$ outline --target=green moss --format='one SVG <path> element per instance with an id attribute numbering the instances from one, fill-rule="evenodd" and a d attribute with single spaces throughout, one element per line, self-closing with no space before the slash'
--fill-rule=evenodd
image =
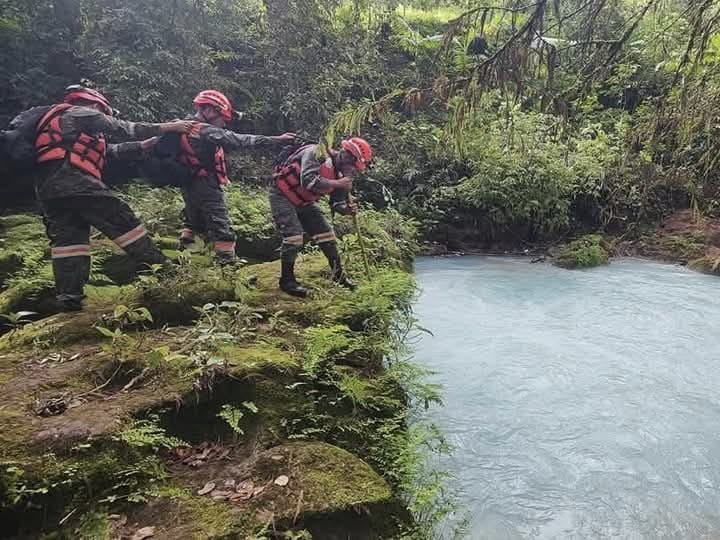
<path id="1" fill-rule="evenodd" d="M 311 327 L 305 330 L 304 337 L 303 367 L 306 371 L 311 372 L 324 361 L 340 356 L 344 356 L 352 352 L 356 345 L 357 340 L 353 338 L 348 327 L 344 325 L 333 325 L 331 326 L 321 326 Z"/>
<path id="2" fill-rule="evenodd" d="M 44 265 L 49 252 L 48 243 L 41 219 L 37 216 L 19 214 L 0 217 L 0 287 L 12 287 L 28 281 L 35 281 L 38 269 Z"/>
<path id="3" fill-rule="evenodd" d="M 695 232 L 685 235 L 673 235 L 661 237 L 657 243 L 657 247 L 661 250 L 663 257 L 682 262 L 687 262 L 693 259 L 700 259 L 705 253 L 706 248 L 705 241 L 705 235 L 701 232 Z"/>
<path id="4" fill-rule="evenodd" d="M 305 472 L 300 481 L 309 505 L 324 510 L 330 508 L 335 509 L 388 500 L 392 495 L 389 485 L 366 463 L 347 451 L 330 445 L 319 443 L 298 445 L 298 452 L 293 455 L 294 463 Z"/>
<path id="5" fill-rule="evenodd" d="M 0 410 L 0 459 L 10 460 L 24 470 L 20 483 L 0 466 L 0 496 L 3 505 L 24 484 L 27 488 L 22 502 L 42 506 L 52 524 L 76 507 L 78 511 L 67 523 L 67 537 L 104 537 L 109 521 L 104 512 L 129 512 L 131 522 L 158 526 L 159 536 L 182 538 L 248 538 L 268 522 L 268 509 L 274 512 L 278 530 L 293 528 L 296 512 L 300 527 L 314 519 L 336 521 L 342 531 L 348 513 L 363 521 L 393 498 L 390 486 L 368 464 L 348 451 L 319 442 L 286 443 L 289 438 L 310 437 L 333 441 L 370 459 L 373 452 L 392 463 L 378 447 L 387 437 L 382 417 L 402 415 L 385 402 L 396 397 L 364 363 L 374 354 L 381 358 L 394 315 L 408 306 L 414 294 L 413 278 L 395 267 L 412 255 L 410 243 L 401 246 L 407 224 L 386 214 L 363 217 L 371 256 L 380 264 L 368 277 L 358 264 L 357 239 L 348 233 L 344 254 L 360 287 L 353 293 L 331 283 L 325 258 L 312 248 L 297 261 L 298 278 L 312 291 L 309 299 L 292 298 L 278 290 L 278 262 L 239 268 L 214 268 L 206 251 L 179 257 L 179 267 L 170 273 L 142 274 L 131 284 L 120 286 L 105 284 L 134 280 L 127 259 L 104 241 L 93 243 L 96 263 L 84 313 L 54 315 L 0 337 L 0 384 L 7 400 Z M 165 421 L 174 399 L 181 404 L 178 424 L 197 426 L 197 437 L 187 441 L 223 441 L 228 428 L 216 415 L 223 405 L 252 401 L 259 410 L 247 415 L 246 436 L 235 442 L 231 456 L 196 470 L 178 467 L 175 459 L 166 471 L 161 461 L 167 457 L 146 444 L 149 433 L 136 433 L 149 414 L 156 413 Z M 94 327 L 119 304 L 148 307 L 156 325 L 187 323 L 199 317 L 196 307 L 228 300 L 237 302 L 219 315 L 208 308 L 197 329 L 125 330 L 134 342 L 119 354 L 100 347 L 106 343 Z M 235 505 L 195 495 L 209 474 L 223 476 L 226 468 L 237 480 L 244 476 L 267 488 L 251 500 Z M 237 217 L 249 236 L 275 244 L 264 194 L 238 191 L 229 198 L 234 211 L 250 209 L 247 221 Z M 88 392 L 112 376 L 118 379 L 98 393 L 85 396 L 59 416 L 44 418 L 33 415 L 34 400 Z M 174 257 L 174 208 L 179 205 L 179 197 L 148 226 L 162 236 L 158 242 Z M 12 278 L 6 306 L 22 306 L 33 290 Z M 141 211 L 151 217 L 168 193 L 154 190 Z M 40 523 L 28 506 L 10 505 L 24 523 Z M 38 245 L 47 241 L 35 218 L 13 224 L 35 228 Z M 196 338 L 211 325 L 225 344 Z M 42 258 L 37 275 L 51 285 L 50 267 Z M 229 370 L 203 364 L 209 357 L 225 359 Z M 125 497 L 149 499 L 132 509 L 125 506 Z M 125 391 L 125 384 L 148 367 L 145 377 Z M 171 422 L 165 425 L 169 435 L 185 437 Z M 279 474 L 291 479 L 287 487 L 273 484 Z M 49 353 L 61 353 L 65 360 L 44 362 Z M 145 189 L 132 187 L 131 196 L 144 197 Z M 26 366 L 32 366 L 34 379 L 25 378 Z M 340 363 L 361 360 L 358 369 Z M 152 490 L 160 482 L 172 482 L 162 490 Z M 357 514 L 358 505 L 367 508 L 367 513 Z M 115 373 L 121 356 L 123 368 Z M 79 351 L 81 357 L 65 361 Z"/>
<path id="6" fill-rule="evenodd" d="M 37 345 L 46 348 L 60 346 L 90 340 L 95 342 L 98 338 L 98 333 L 94 326 L 99 320 L 99 313 L 92 310 L 88 310 L 78 313 L 63 313 L 48 317 L 16 329 L 0 337 L 0 352 L 8 352 Z"/>
<path id="7" fill-rule="evenodd" d="M 209 303 L 219 303 L 226 301 L 233 300 L 235 296 L 235 287 L 232 273 L 218 268 L 209 268 L 193 263 L 179 267 L 175 273 L 158 279 L 151 278 L 144 283 L 138 286 L 137 304 L 148 307 L 157 323 L 184 324 L 195 320 L 198 316 L 197 308 Z"/>
<path id="8" fill-rule="evenodd" d="M 0 250 L 0 288 L 3 288 L 8 278 L 22 268 L 23 264 L 23 258 L 17 253 L 6 250 Z"/>
<path id="9" fill-rule="evenodd" d="M 264 491 L 241 505 L 237 506 L 194 495 L 195 485 L 190 489 L 175 485 L 167 486 L 154 491 L 153 500 L 135 518 L 158 525 L 169 538 L 249 538 L 272 520 L 281 531 L 291 527 L 296 519 L 301 522 L 305 517 L 319 514 L 340 516 L 360 506 L 366 507 L 390 502 L 393 496 L 389 485 L 363 461 L 348 452 L 328 444 L 299 442 L 275 447 L 260 453 L 250 462 L 240 466 L 229 464 L 227 471 L 216 471 L 221 478 L 239 476 L 252 480 L 256 486 L 265 486 Z M 288 486 L 276 486 L 273 481 L 281 475 L 289 476 Z"/>
<path id="10" fill-rule="evenodd" d="M 237 276 L 236 296 L 243 302 L 271 313 L 282 312 L 285 317 L 303 325 L 331 324 L 336 323 L 344 324 L 355 330 L 386 326 L 399 308 L 407 308 L 415 292 L 414 278 L 404 270 L 379 268 L 374 270 L 370 279 L 360 278 L 355 292 L 334 285 L 329 279 L 326 260 L 320 255 L 310 253 L 301 259 L 297 267 L 299 279 L 310 291 L 310 297 L 306 299 L 294 298 L 280 291 L 277 285 L 279 266 L 277 262 L 261 264 L 242 269 Z"/>
<path id="11" fill-rule="evenodd" d="M 54 283 L 50 264 L 39 267 L 24 269 L 32 272 L 30 274 L 14 277 L 7 281 L 8 288 L 0 294 L 0 313 L 13 313 L 19 311 L 31 311 L 43 314 L 53 313 L 56 309 L 54 298 Z"/>
<path id="12" fill-rule="evenodd" d="M 600 235 L 586 235 L 579 239 L 571 242 L 560 249 L 553 259 L 553 263 L 558 266 L 569 269 L 580 268 L 589 268 L 609 263 L 609 255 L 604 243 L 604 238 Z"/>
<path id="13" fill-rule="evenodd" d="M 366 463 L 346 450 L 322 442 L 296 442 L 272 448 L 258 455 L 250 467 L 250 475 L 258 485 L 271 482 L 280 475 L 287 475 L 290 483 L 284 488 L 272 485 L 253 503 L 256 508 L 267 507 L 269 501 L 273 501 L 278 519 L 291 517 L 296 512 L 299 496 L 302 491 L 301 509 L 305 513 L 330 512 L 341 512 L 356 506 L 390 500 L 392 496 L 390 486 Z"/>
<path id="14" fill-rule="evenodd" d="M 269 369 L 277 371 L 287 371 L 296 369 L 299 366 L 297 360 L 288 352 L 267 343 L 260 342 L 253 345 L 246 346 L 228 345 L 221 346 L 218 351 L 218 355 L 224 358 L 230 367 L 232 372 L 237 375 L 241 375 L 251 373 L 259 373 Z"/>
<path id="15" fill-rule="evenodd" d="M 226 503 L 214 501 L 207 497 L 194 496 L 192 489 L 174 484 L 170 484 L 151 490 L 150 499 L 144 509 L 133 516 L 137 520 L 161 526 L 169 538 L 183 538 L 200 540 L 213 539 L 246 538 L 260 525 L 239 509 Z"/>
<path id="16" fill-rule="evenodd" d="M 254 525 L 259 527 L 260 523 L 253 523 L 251 518 L 231 506 L 213 501 L 211 499 L 191 496 L 186 501 L 183 507 L 192 519 L 191 524 L 190 538 L 198 540 L 209 538 L 225 538 L 235 535 L 251 532 Z"/>

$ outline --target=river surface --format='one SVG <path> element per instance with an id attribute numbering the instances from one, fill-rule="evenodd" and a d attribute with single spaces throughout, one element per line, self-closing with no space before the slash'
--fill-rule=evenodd
<path id="1" fill-rule="evenodd" d="M 461 491 L 461 505 L 468 518 L 468 538 L 497 540 L 522 538 L 561 539 L 588 538 L 671 539 L 720 538 L 720 279 L 670 265 L 634 260 L 619 260 L 606 267 L 571 272 L 545 264 L 531 264 L 527 258 L 494 257 L 418 258 L 415 268 L 422 292 L 415 309 L 421 325 L 433 331 L 416 346 L 416 360 L 437 372 L 431 380 L 442 383 L 445 407 L 430 413 L 455 450 L 442 464 L 457 477 L 453 482 Z"/>

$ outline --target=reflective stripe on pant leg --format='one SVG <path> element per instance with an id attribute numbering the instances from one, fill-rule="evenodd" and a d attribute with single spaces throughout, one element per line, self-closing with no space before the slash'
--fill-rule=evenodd
<path id="1" fill-rule="evenodd" d="M 336 242 L 336 237 L 333 231 L 329 231 L 331 232 L 322 233 L 312 236 L 312 239 L 315 243 L 320 244 L 330 242 Z"/>
<path id="2" fill-rule="evenodd" d="M 146 236 L 147 236 L 147 231 L 144 226 L 145 225 L 140 224 L 126 233 L 118 237 L 113 239 L 114 243 L 123 249 L 135 242 Z"/>
<path id="3" fill-rule="evenodd" d="M 304 235 L 300 234 L 301 235 L 295 235 L 283 237 L 282 242 L 283 245 L 286 245 L 298 247 L 302 247 L 304 243 Z"/>
<path id="4" fill-rule="evenodd" d="M 304 237 L 301 233 L 301 235 L 296 235 L 285 237 L 282 239 L 283 244 L 287 244 L 295 246 L 302 246 L 304 242 Z"/>
<path id="5" fill-rule="evenodd" d="M 180 239 L 183 241 L 189 242 L 193 242 L 195 238 L 195 234 L 193 230 L 189 228 L 184 228 L 181 230 Z"/>
<path id="6" fill-rule="evenodd" d="M 74 257 L 90 257 L 91 253 L 89 244 L 75 244 L 77 245 L 51 247 L 51 259 L 58 259 Z"/>
<path id="7" fill-rule="evenodd" d="M 283 238 L 280 251 L 283 258 L 286 254 L 293 253 L 297 256 L 297 253 L 302 249 L 304 242 L 304 237 L 301 233 L 300 235 L 289 236 Z"/>
<path id="8" fill-rule="evenodd" d="M 216 253 L 229 254 L 235 255 L 235 241 L 214 241 L 214 249 Z"/>

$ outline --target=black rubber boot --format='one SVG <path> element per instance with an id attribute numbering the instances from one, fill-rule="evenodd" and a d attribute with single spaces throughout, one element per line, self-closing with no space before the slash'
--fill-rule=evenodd
<path id="1" fill-rule="evenodd" d="M 178 239 L 177 248 L 178 251 L 182 252 L 188 249 L 194 242 L 194 240 L 185 239 L 183 238 Z"/>
<path id="2" fill-rule="evenodd" d="M 83 310 L 82 300 L 82 296 L 59 295 L 57 299 L 58 301 L 59 307 L 62 312 L 75 312 Z"/>
<path id="3" fill-rule="evenodd" d="M 145 236 L 123 248 L 125 252 L 137 262 L 149 265 L 159 264 L 164 265 L 169 264 L 169 259 L 165 256 L 148 236 Z"/>
<path id="4" fill-rule="evenodd" d="M 352 280 L 347 276 L 343 269 L 336 242 L 327 242 L 319 244 L 319 246 L 327 258 L 332 274 L 332 280 L 342 286 L 353 291 L 356 287 Z"/>
<path id="5" fill-rule="evenodd" d="M 294 271 L 295 260 L 297 256 L 297 251 L 294 250 L 288 253 L 283 253 L 281 257 L 281 276 L 279 282 L 280 289 L 290 295 L 301 298 L 307 297 L 307 292 L 305 288 L 297 282 Z"/>
<path id="6" fill-rule="evenodd" d="M 218 265 L 223 266 L 228 266 L 238 262 L 238 258 L 234 254 L 227 252 L 215 252 L 215 260 Z"/>
<path id="7" fill-rule="evenodd" d="M 355 290 L 356 286 L 354 282 L 341 270 L 338 274 L 333 274 L 333 281 L 346 288 L 350 290 Z"/>
<path id="8" fill-rule="evenodd" d="M 56 296 L 59 308 L 62 312 L 78 311 L 82 310 L 82 301 L 84 297 L 83 290 L 85 284 L 89 278 L 90 270 L 90 257 L 69 257 L 71 258 L 53 259 L 52 263 L 55 281 Z"/>

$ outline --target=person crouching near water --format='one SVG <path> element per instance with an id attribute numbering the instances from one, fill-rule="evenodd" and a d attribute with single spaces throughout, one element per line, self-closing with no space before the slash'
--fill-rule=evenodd
<path id="1" fill-rule="evenodd" d="M 274 168 L 274 182 L 269 195 L 272 214 L 276 226 L 282 237 L 281 252 L 281 275 L 279 281 L 280 289 L 293 296 L 304 298 L 308 295 L 306 289 L 297 281 L 294 271 L 295 261 L 304 244 L 305 231 L 320 248 L 328 260 L 334 282 L 353 290 L 354 284 L 343 271 L 339 254 L 335 233 L 316 202 L 325 194 L 329 194 L 333 210 L 346 215 L 356 214 L 357 206 L 349 200 L 348 196 L 352 188 L 352 176 L 358 171 L 364 171 L 371 160 L 372 152 L 369 143 L 358 136 L 342 141 L 340 150 L 329 149 L 327 157 L 322 156 L 319 144 L 309 144 L 299 148 Z"/>

